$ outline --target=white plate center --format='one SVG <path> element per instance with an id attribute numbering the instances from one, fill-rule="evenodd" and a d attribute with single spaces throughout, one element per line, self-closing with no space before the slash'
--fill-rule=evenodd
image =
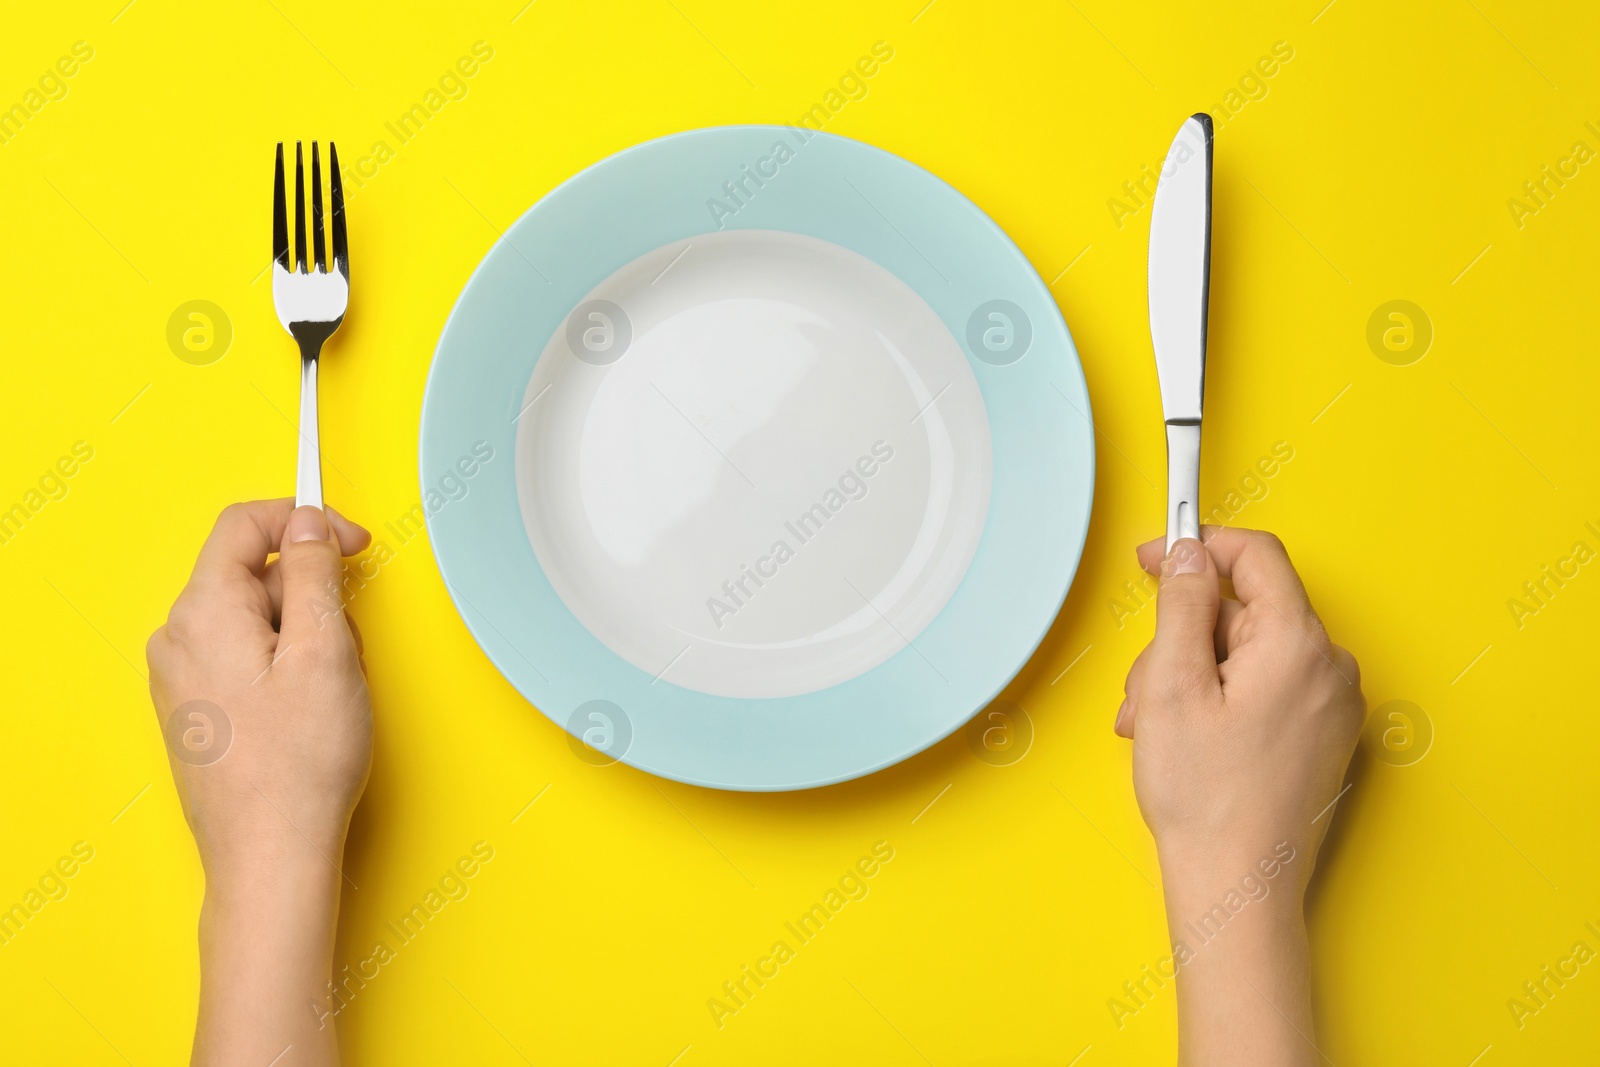
<path id="1" fill-rule="evenodd" d="M 543 350 L 523 399 L 516 446 L 516 477 L 523 520 L 539 564 L 568 609 L 605 645 L 641 670 L 682 687 L 735 698 L 781 697 L 823 689 L 860 675 L 909 647 L 921 670 L 939 670 L 914 644 L 955 592 L 975 552 L 987 514 L 992 474 L 990 433 L 982 395 L 959 343 L 919 294 L 878 264 L 830 242 L 791 233 L 736 229 L 666 245 L 623 267 L 589 293 Z"/>

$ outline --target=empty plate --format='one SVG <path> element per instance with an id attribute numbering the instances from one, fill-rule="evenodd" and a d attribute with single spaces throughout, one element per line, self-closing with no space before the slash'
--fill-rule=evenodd
<path id="1" fill-rule="evenodd" d="M 593 166 L 540 200 L 492 249 L 461 295 L 439 342 L 423 405 L 422 476 L 431 539 L 446 583 L 471 632 L 504 675 L 538 708 L 571 733 L 576 753 L 699 785 L 752 790 L 800 789 L 856 777 L 908 757 L 959 727 L 999 692 L 1031 655 L 1058 611 L 1080 556 L 1092 496 L 1093 436 L 1082 371 L 1049 291 L 1006 235 L 955 190 L 907 161 L 849 139 L 786 127 L 730 127 L 684 133 L 638 146 Z"/>

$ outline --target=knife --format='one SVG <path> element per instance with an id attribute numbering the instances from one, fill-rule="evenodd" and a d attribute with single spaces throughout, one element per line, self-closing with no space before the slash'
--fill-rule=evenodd
<path id="1" fill-rule="evenodd" d="M 1158 372 L 1168 445 L 1167 549 L 1181 538 L 1199 539 L 1199 466 L 1209 286 L 1213 127 L 1210 115 L 1201 112 L 1186 120 L 1174 140 L 1160 174 L 1152 211 L 1148 272 L 1150 330 Z"/>

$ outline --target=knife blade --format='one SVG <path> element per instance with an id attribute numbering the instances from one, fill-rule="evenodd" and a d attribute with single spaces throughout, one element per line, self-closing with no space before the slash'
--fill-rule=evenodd
<path id="1" fill-rule="evenodd" d="M 1148 270 L 1149 322 L 1161 392 L 1168 447 L 1167 549 L 1181 538 L 1199 538 L 1199 466 L 1209 286 L 1213 127 L 1210 115 L 1200 112 L 1184 122 L 1172 143 L 1159 177 L 1152 214 Z"/>

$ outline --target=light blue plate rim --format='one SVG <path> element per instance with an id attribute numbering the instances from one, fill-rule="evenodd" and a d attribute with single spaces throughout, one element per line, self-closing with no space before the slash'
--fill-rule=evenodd
<path id="1" fill-rule="evenodd" d="M 615 756 L 640 770 L 689 784 L 745 791 L 803 790 L 857 778 L 901 761 L 949 736 L 998 695 L 1039 647 L 1060 609 L 1082 555 L 1093 497 L 1094 435 L 1086 383 L 1071 336 L 1047 286 L 1009 237 L 971 201 L 933 174 L 887 151 L 845 137 L 784 126 L 725 126 L 681 132 L 634 146 L 592 165 L 548 193 L 506 230 L 468 280 L 442 331 L 424 392 L 419 453 L 426 522 L 441 576 L 469 631 L 505 679 L 563 729 L 578 707 L 602 699 L 623 710 Z M 571 614 L 542 571 L 526 536 L 515 484 L 515 423 L 534 364 L 571 309 L 600 281 L 652 249 L 714 229 L 785 230 L 831 241 L 881 264 L 923 296 L 965 350 L 989 412 L 994 464 L 989 513 L 972 564 L 946 607 L 906 648 L 857 678 L 818 692 L 756 701 L 712 696 L 658 680 L 611 652 Z M 967 327 L 980 307 L 997 299 L 1020 307 L 1033 333 L 1024 355 L 1005 365 L 975 356 Z"/>

